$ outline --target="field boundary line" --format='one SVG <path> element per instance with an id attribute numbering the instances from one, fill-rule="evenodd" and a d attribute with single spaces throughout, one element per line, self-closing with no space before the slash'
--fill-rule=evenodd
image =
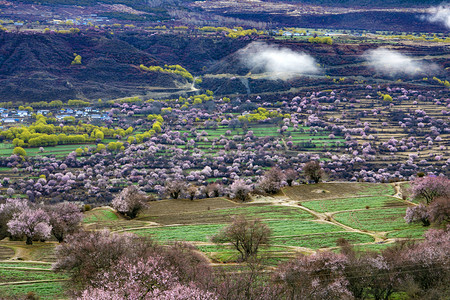
<path id="1" fill-rule="evenodd" d="M 41 280 L 27 281 L 9 282 L 4 283 L 0 283 L 0 286 L 19 285 L 23 285 L 32 284 L 41 283 L 58 282 L 67 281 L 70 279 L 55 279 L 51 280 Z"/>

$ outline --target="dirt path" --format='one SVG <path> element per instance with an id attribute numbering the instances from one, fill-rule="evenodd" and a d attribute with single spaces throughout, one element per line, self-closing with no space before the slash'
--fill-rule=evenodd
<path id="1" fill-rule="evenodd" d="M 302 206 L 300 201 L 293 200 L 287 196 L 283 194 L 283 196 L 265 197 L 261 196 L 255 197 L 251 203 L 269 203 L 273 205 L 279 205 L 299 208 L 309 213 L 315 217 L 315 222 L 322 223 L 330 224 L 338 226 L 342 228 L 347 232 L 359 233 L 369 235 L 374 238 L 374 242 L 368 243 L 366 244 L 393 243 L 396 239 L 387 239 L 386 236 L 387 232 L 364 231 L 341 223 L 335 220 L 332 216 L 337 212 L 321 213 L 313 210 L 306 207 Z M 396 193 L 393 197 L 409 204 L 409 202 L 402 199 L 401 191 L 399 185 L 393 185 L 395 189 Z M 359 210 L 357 209 L 353 210 L 348 210 L 348 212 L 357 211 Z M 331 198 L 329 199 L 320 199 L 323 200 L 331 200 L 337 198 Z M 357 197 L 362 197 L 360 196 L 354 196 Z M 313 250 L 309 249 L 311 251 Z"/>
<path id="2" fill-rule="evenodd" d="M 385 240 L 384 233 L 367 231 L 363 231 L 341 223 L 337 221 L 333 218 L 333 213 L 320 213 L 305 207 L 301 205 L 298 201 L 294 201 L 286 197 L 286 200 L 282 201 L 280 204 L 284 206 L 287 206 L 299 208 L 315 216 L 316 218 L 315 222 L 335 225 L 340 227 L 344 229 L 348 232 L 354 232 L 362 234 L 371 235 L 374 239 L 373 243 L 377 243 L 381 242 Z"/>
<path id="3" fill-rule="evenodd" d="M 395 191 L 395 194 L 391 197 L 393 197 L 400 200 L 405 203 L 409 205 L 415 205 L 417 206 L 418 204 L 412 202 L 407 200 L 404 200 L 403 196 L 404 196 L 401 189 L 400 183 L 392 183 L 392 185 Z"/>
<path id="4" fill-rule="evenodd" d="M 4 283 L 0 283 L 0 286 L 17 285 L 31 284 L 40 283 L 44 283 L 59 282 L 66 281 L 69 279 L 54 279 L 50 280 L 41 280 L 27 281 L 9 282 Z"/>

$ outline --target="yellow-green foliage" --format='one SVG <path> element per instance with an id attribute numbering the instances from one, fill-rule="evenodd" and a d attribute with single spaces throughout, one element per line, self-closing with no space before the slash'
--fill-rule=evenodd
<path id="1" fill-rule="evenodd" d="M 141 70 L 149 72 L 155 72 L 173 74 L 179 75 L 185 78 L 191 82 L 192 82 L 194 78 L 192 74 L 187 71 L 186 69 L 179 65 L 165 65 L 164 68 L 159 66 L 151 66 L 147 67 L 141 63 L 140 68 Z"/>
<path id="2" fill-rule="evenodd" d="M 86 107 L 90 105 L 90 103 L 86 101 L 80 100 L 68 100 L 68 101 L 67 105 L 69 106 L 80 107 Z"/>
<path id="3" fill-rule="evenodd" d="M 307 40 L 311 43 L 316 43 L 332 45 L 333 43 L 333 42 L 332 38 L 328 37 L 311 37 Z"/>
<path id="4" fill-rule="evenodd" d="M 26 156 L 27 155 L 25 150 L 21 147 L 15 147 L 13 151 L 13 154 L 22 156 Z"/>
<path id="5" fill-rule="evenodd" d="M 142 99 L 136 96 L 137 97 L 132 97 L 124 98 L 120 100 L 120 103 L 131 103 L 142 102 Z"/>
<path id="6" fill-rule="evenodd" d="M 161 127 L 162 125 L 163 124 L 157 121 L 152 125 L 152 128 L 155 132 L 159 133 L 162 131 Z"/>
<path id="7" fill-rule="evenodd" d="M 90 104 L 89 102 L 81 100 L 70 100 L 66 103 L 64 103 L 60 100 L 54 100 L 50 102 L 43 101 L 35 102 L 32 103 L 33 107 L 29 106 L 23 108 L 23 110 L 33 111 L 34 108 L 58 108 L 64 106 L 74 107 L 89 106 Z M 15 107 L 14 103 L 10 101 L 11 102 L 0 102 L 0 107 L 6 108 L 10 108 Z M 19 105 L 19 110 L 21 110 L 20 106 Z"/>
<path id="8" fill-rule="evenodd" d="M 430 36 L 423 35 L 423 34 L 419 36 L 415 36 L 410 34 L 406 35 L 402 35 L 382 36 L 389 39 L 407 40 L 414 41 L 419 41 L 437 43 L 450 43 L 450 37 L 442 38 L 437 37 L 436 35 Z"/>
<path id="9" fill-rule="evenodd" d="M 70 27 L 69 32 L 73 34 L 81 32 L 80 31 L 80 29 L 78 28 L 71 28 Z"/>
<path id="10" fill-rule="evenodd" d="M 347 79 L 345 77 L 341 77 L 338 79 L 334 78 L 333 81 L 335 83 L 341 83 L 345 81 Z"/>
<path id="11" fill-rule="evenodd" d="M 74 54 L 74 58 L 72 62 L 70 63 L 73 65 L 77 65 L 81 64 L 81 59 L 83 58 L 79 55 L 75 53 Z"/>
<path id="12" fill-rule="evenodd" d="M 73 144 L 89 142 L 93 142 L 97 139 L 103 139 L 106 137 L 113 137 L 116 135 L 125 136 L 131 134 L 134 128 L 130 127 L 126 130 L 119 128 L 114 130 L 109 128 L 96 126 L 91 124 L 85 124 L 81 123 L 76 126 L 65 126 L 61 127 L 46 123 L 49 119 L 41 115 L 37 115 L 34 123 L 29 126 L 13 127 L 6 130 L 0 131 L 0 136 L 7 140 L 11 140 L 14 146 L 34 147 L 47 146 L 54 146 L 60 144 Z"/>
<path id="13" fill-rule="evenodd" d="M 384 94 L 380 92 L 378 92 L 378 95 L 384 100 L 382 101 L 391 102 L 393 101 L 393 98 L 388 94 Z"/>
<path id="14" fill-rule="evenodd" d="M 221 27 L 205 26 L 198 28 L 198 29 L 205 32 L 226 32 L 228 37 L 235 38 L 251 35 L 255 34 L 259 34 L 260 35 L 264 33 L 263 31 L 259 31 L 256 29 L 244 29 L 241 27 L 227 28 L 229 27 Z"/>
<path id="15" fill-rule="evenodd" d="M 440 78 L 434 77 L 433 76 L 433 80 L 439 83 L 440 84 L 444 85 L 446 87 L 450 87 L 450 82 L 447 80 L 444 81 L 439 79 Z"/>
<path id="16" fill-rule="evenodd" d="M 106 149 L 106 146 L 103 144 L 100 143 L 98 144 L 97 145 L 96 151 L 99 152 L 100 152 Z"/>
<path id="17" fill-rule="evenodd" d="M 201 103 L 209 101 L 213 99 L 212 94 L 209 96 L 206 94 L 200 94 L 202 95 L 197 95 L 189 98 L 188 100 L 191 100 L 193 105 L 197 104 L 201 104 Z M 186 102 L 185 105 L 188 105 L 189 103 L 190 102 Z M 206 92 L 209 94 L 211 93 Z"/>
<path id="18" fill-rule="evenodd" d="M 387 94 L 384 94 L 383 97 L 383 101 L 385 101 L 392 102 L 393 100 L 391 96 Z"/>
<path id="19" fill-rule="evenodd" d="M 255 113 L 243 115 L 238 117 L 239 122 L 240 121 L 257 122 L 265 120 L 269 118 L 290 118 L 290 114 L 284 114 L 284 115 L 276 111 L 269 111 L 265 108 L 259 107 L 258 109 L 253 112 Z"/>
<path id="20" fill-rule="evenodd" d="M 107 149 L 110 151 L 119 151 L 124 150 L 124 147 L 122 142 L 110 142 L 109 144 L 108 142 Z"/>
<path id="21" fill-rule="evenodd" d="M 172 108 L 170 107 L 166 107 L 168 108 L 162 108 L 161 111 L 162 114 L 166 114 L 172 112 Z"/>
<path id="22" fill-rule="evenodd" d="M 160 115 L 156 114 L 149 114 L 147 117 L 147 118 L 149 121 L 154 120 L 158 121 L 158 122 L 162 123 L 164 122 L 164 118 Z"/>

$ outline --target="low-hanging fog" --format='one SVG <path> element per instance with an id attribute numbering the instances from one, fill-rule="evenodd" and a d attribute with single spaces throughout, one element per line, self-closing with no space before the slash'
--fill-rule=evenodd
<path id="1" fill-rule="evenodd" d="M 398 51 L 382 48 L 366 51 L 364 56 L 370 67 L 374 69 L 378 73 L 391 76 L 402 75 L 407 75 L 411 76 L 418 75 L 422 75 L 439 72 L 439 68 L 434 64 L 416 60 Z"/>
<path id="2" fill-rule="evenodd" d="M 428 11 L 428 15 L 424 17 L 427 21 L 436 23 L 440 23 L 444 25 L 448 28 L 450 29 L 450 4 L 446 4 L 435 7 L 431 7 Z"/>
<path id="3" fill-rule="evenodd" d="M 303 52 L 298 52 L 285 48 L 281 48 L 263 43 L 259 43 L 255 42 L 240 50 L 240 61 L 248 67 L 253 72 L 257 73 L 261 72 L 265 73 L 269 73 L 269 77 L 273 79 L 281 79 L 286 80 L 297 76 L 320 73 L 321 71 L 313 57 Z"/>

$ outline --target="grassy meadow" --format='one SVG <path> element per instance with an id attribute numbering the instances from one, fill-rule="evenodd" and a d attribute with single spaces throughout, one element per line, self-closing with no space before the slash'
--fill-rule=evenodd
<path id="1" fill-rule="evenodd" d="M 215 267 L 227 268 L 235 265 L 239 256 L 232 246 L 227 244 L 218 245 L 211 242 L 210 238 L 229 223 L 234 216 L 243 216 L 260 219 L 269 226 L 272 232 L 271 244 L 261 250 L 259 255 L 265 258 L 266 264 L 273 266 L 294 256 L 299 253 L 310 253 L 327 249 L 338 251 L 337 240 L 343 238 L 348 240 L 359 250 L 379 251 L 391 245 L 398 239 L 410 237 L 419 240 L 426 229 L 422 226 L 406 224 L 403 218 L 407 207 L 414 204 L 392 196 L 395 192 L 392 184 L 346 183 L 321 183 L 314 185 L 303 185 L 284 188 L 280 193 L 270 197 L 259 197 L 247 203 L 238 203 L 225 198 L 213 198 L 190 201 L 186 199 L 166 200 L 149 202 L 148 208 L 132 221 L 126 219 L 109 207 L 101 207 L 85 212 L 83 226 L 88 230 L 99 230 L 105 228 L 113 232 L 128 232 L 143 236 L 149 236 L 163 244 L 169 244 L 178 241 L 186 241 L 193 244 L 208 257 Z M 63 291 L 66 275 L 53 273 L 50 266 L 55 260 L 54 249 L 57 243 L 53 241 L 35 242 L 31 246 L 22 241 L 10 241 L 6 239 L 0 242 L 0 295 L 16 296 L 25 294 L 31 291 L 43 299 L 67 298 Z"/>

